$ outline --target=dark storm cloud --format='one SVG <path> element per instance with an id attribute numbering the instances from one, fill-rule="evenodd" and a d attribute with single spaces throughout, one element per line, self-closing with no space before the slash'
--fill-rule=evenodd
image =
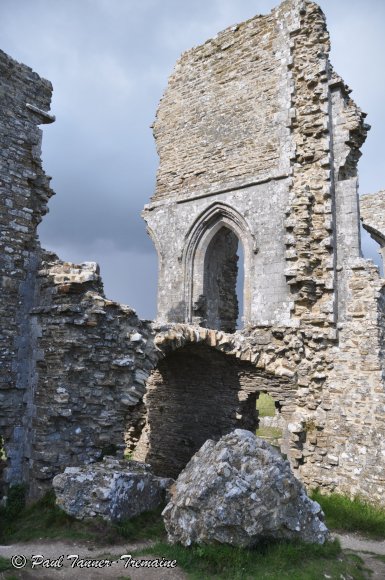
<path id="1" fill-rule="evenodd" d="M 156 256 L 139 214 L 154 190 L 157 157 L 150 127 L 154 119 L 156 108 L 176 60 L 183 51 L 204 41 L 226 27 L 260 13 L 266 13 L 279 2 L 271 0 L 196 0 L 187 3 L 177 0 L 2 0 L 0 6 L 0 47 L 18 60 L 30 65 L 40 74 L 51 80 L 54 86 L 52 109 L 57 118 L 56 124 L 44 127 L 43 159 L 46 172 L 53 176 L 52 185 L 57 194 L 50 202 L 50 213 L 39 228 L 42 243 L 65 259 L 75 261 L 94 260 L 101 264 L 107 295 L 135 306 L 142 316 L 153 317 L 155 312 Z M 362 192 L 375 191 L 385 186 L 382 139 L 385 129 L 383 106 L 385 92 L 382 56 L 385 52 L 385 41 L 382 32 L 385 21 L 385 3 L 381 0 L 324 0 L 320 3 L 326 14 L 332 38 L 332 59 L 336 69 L 354 89 L 353 95 L 361 107 L 369 113 L 368 121 L 373 125 L 360 167 Z"/>

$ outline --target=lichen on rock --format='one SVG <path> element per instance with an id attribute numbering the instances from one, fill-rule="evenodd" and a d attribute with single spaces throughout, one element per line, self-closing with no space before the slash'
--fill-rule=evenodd
<path id="1" fill-rule="evenodd" d="M 323 513 L 319 504 L 308 497 L 304 487 L 294 476 L 287 461 L 270 445 L 248 431 L 238 429 L 216 441 L 208 440 L 194 456 L 179 476 L 171 491 L 171 499 L 164 510 L 163 515 L 169 541 L 185 545 L 222 543 L 244 547 L 252 547 L 263 539 L 274 539 L 301 540 L 306 542 L 323 544 L 329 537 L 329 533 L 323 521 Z"/>
<path id="2" fill-rule="evenodd" d="M 80 467 L 67 467 L 63 473 L 56 476 L 53 480 L 53 485 L 56 495 L 56 504 L 70 515 L 78 519 L 82 519 L 99 516 L 106 520 L 119 521 L 132 518 L 143 512 L 155 509 L 164 502 L 166 490 L 174 480 L 158 477 L 153 474 L 149 465 L 130 460 L 119 460 L 112 457 L 106 457 L 102 462 Z"/>

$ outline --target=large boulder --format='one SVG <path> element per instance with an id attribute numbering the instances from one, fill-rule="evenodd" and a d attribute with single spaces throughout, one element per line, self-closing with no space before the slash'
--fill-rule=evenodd
<path id="1" fill-rule="evenodd" d="M 55 492 L 57 505 L 70 515 L 80 519 L 98 516 L 111 521 L 118 521 L 131 518 L 143 512 L 153 510 L 164 502 L 167 488 L 173 483 L 172 479 L 162 478 L 154 476 L 149 465 L 133 461 L 119 460 L 112 457 L 107 457 L 101 462 L 79 467 L 67 467 L 63 474 L 57 475 L 53 480 L 53 485 Z"/>
<path id="2" fill-rule="evenodd" d="M 262 539 L 289 539 L 322 544 L 328 539 L 329 533 L 323 522 L 323 513 L 318 503 L 309 499 L 303 486 L 293 475 L 288 461 L 284 460 L 280 453 L 267 443 L 250 432 L 238 429 L 215 442 L 209 439 L 194 456 L 179 476 L 171 490 L 171 499 L 164 510 L 163 515 L 169 541 L 187 546 L 196 543 L 200 544 L 221 543 L 244 547 L 252 547 Z"/>

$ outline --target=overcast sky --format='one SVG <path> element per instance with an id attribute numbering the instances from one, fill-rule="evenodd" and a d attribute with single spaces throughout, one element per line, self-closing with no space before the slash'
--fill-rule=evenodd
<path id="1" fill-rule="evenodd" d="M 133 306 L 142 318 L 155 317 L 157 259 L 153 246 L 146 234 L 140 211 L 153 193 L 157 159 L 150 126 L 154 119 L 156 108 L 176 60 L 183 51 L 203 42 L 224 28 L 258 14 L 269 12 L 279 2 L 271 0 L 87 0 L 0 0 L 0 48 L 51 81 L 54 87 L 52 110 L 58 120 L 52 125 L 43 127 L 43 160 L 45 171 L 53 177 L 52 186 L 56 192 L 49 205 L 50 212 L 38 229 L 44 247 L 57 252 L 62 259 L 78 262 L 95 261 L 100 263 L 107 296 Z M 320 4 L 327 16 L 332 43 L 332 64 L 353 90 L 353 97 L 362 109 L 368 113 L 368 121 L 372 126 L 360 163 L 361 194 L 385 188 L 384 139 L 385 131 L 385 0 L 322 0 Z M 365 242 L 365 252 L 377 257 L 376 250 Z"/>

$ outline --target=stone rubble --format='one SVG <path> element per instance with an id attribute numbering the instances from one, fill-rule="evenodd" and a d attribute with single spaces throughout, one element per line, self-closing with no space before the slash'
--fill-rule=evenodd
<path id="1" fill-rule="evenodd" d="M 150 511 L 155 509 L 164 503 L 166 491 L 174 480 L 154 476 L 149 465 L 129 460 L 118 460 L 112 457 L 105 457 L 102 462 L 80 467 L 67 467 L 63 473 L 55 476 L 52 483 L 56 496 L 56 504 L 68 514 L 78 519 L 90 518 L 99 516 L 106 520 L 116 522 L 132 518 L 144 512 Z"/>
<path id="2" fill-rule="evenodd" d="M 322 544 L 329 539 L 329 533 L 323 521 L 323 513 L 318 503 L 309 499 L 303 486 L 292 474 L 289 463 L 271 446 L 248 431 L 236 430 L 217 441 L 208 440 L 193 457 L 177 479 L 171 490 L 171 499 L 162 513 L 170 542 L 184 545 L 221 543 L 248 548 L 263 540 L 296 540 Z"/>
<path id="3" fill-rule="evenodd" d="M 0 435 L 6 458 L 0 489 L 16 483 L 26 483 L 30 500 L 42 496 L 61 469 L 95 464 L 107 454 L 131 452 L 136 459 L 151 463 L 157 476 L 177 476 L 206 439 L 216 439 L 238 428 L 254 431 L 259 426 L 255 403 L 261 391 L 272 396 L 285 428 L 281 447 L 297 477 L 307 486 L 363 497 L 385 504 L 385 282 L 372 262 L 362 259 L 360 245 L 357 163 L 369 127 L 342 79 L 334 72 L 329 59 L 330 42 L 323 13 L 313 1 L 286 0 L 270 13 L 231 27 L 181 56 L 157 112 L 154 131 L 160 162 L 155 193 L 143 214 L 159 256 L 158 318 L 154 323 L 140 320 L 133 309 L 107 299 L 97 264 L 65 262 L 40 247 L 37 230 L 52 192 L 40 161 L 41 124 L 55 121 L 49 110 L 53 86 L 27 67 L 0 52 L 0 285 Z M 361 211 L 364 225 L 382 246 L 385 235 L 383 218 L 384 192 L 362 198 Z M 238 307 L 235 289 L 239 243 L 244 249 L 244 330 L 235 332 Z"/>

